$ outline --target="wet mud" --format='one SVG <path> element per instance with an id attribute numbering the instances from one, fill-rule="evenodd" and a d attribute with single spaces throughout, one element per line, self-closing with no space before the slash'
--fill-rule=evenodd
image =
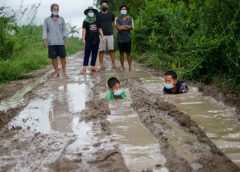
<path id="1" fill-rule="evenodd" d="M 207 95 L 212 97 L 218 101 L 222 101 L 225 104 L 229 106 L 237 108 L 236 109 L 236 114 L 239 121 L 240 119 L 240 96 L 238 94 L 230 92 L 226 93 L 222 92 L 218 89 L 212 86 L 210 86 L 203 84 L 195 84 L 203 94 L 203 95 Z"/>
<path id="2" fill-rule="evenodd" d="M 133 101 L 132 105 L 134 109 L 138 112 L 140 119 L 143 125 L 150 130 L 152 134 L 156 137 L 167 160 L 166 167 L 171 171 L 181 171 L 186 172 L 190 171 L 209 172 L 224 171 L 235 172 L 240 170 L 237 166 L 224 155 L 207 136 L 203 130 L 187 115 L 179 111 L 174 105 L 170 104 L 163 99 L 160 95 L 150 93 L 142 88 L 140 88 L 136 85 L 132 85 L 131 94 Z"/>
<path id="3" fill-rule="evenodd" d="M 198 91 L 202 92 L 204 96 L 209 96 L 213 97 L 216 101 L 220 101 L 224 103 L 225 105 L 236 108 L 235 115 L 236 115 L 238 120 L 240 120 L 240 95 L 236 93 L 229 91 L 223 91 L 219 89 L 212 85 L 208 85 L 201 83 L 196 83 L 190 82 L 190 86 L 198 88 Z M 149 72 L 154 76 L 159 77 L 163 77 L 165 73 L 157 71 L 153 69 L 148 69 Z"/>
<path id="4" fill-rule="evenodd" d="M 233 172 L 240 171 L 238 166 L 227 157 L 212 140 L 212 136 L 209 132 L 207 127 L 186 112 L 194 112 L 184 106 L 186 105 L 195 106 L 202 103 L 201 99 L 188 102 L 179 97 L 167 97 L 159 93 L 162 86 L 161 79 L 150 74 L 147 69 L 136 64 L 133 72 L 122 72 L 118 69 L 110 69 L 110 61 L 106 60 L 106 71 L 94 74 L 80 75 L 80 68 L 82 61 L 82 53 L 69 57 L 67 70 L 68 76 L 59 78 L 49 77 L 21 88 L 12 95 L 1 100 L 0 109 L 0 171 L 57 171 L 110 172 L 152 172 L 216 172 L 220 171 Z M 113 76 L 118 77 L 127 93 L 127 100 L 106 101 L 105 96 L 108 90 L 106 83 L 107 79 Z M 225 111 L 208 109 L 215 114 L 219 112 L 231 114 L 232 110 L 227 111 L 226 106 L 221 106 Z M 229 119 L 225 119 L 231 122 L 226 122 L 224 126 L 232 123 Z M 231 132 L 239 132 L 237 128 Z M 234 153 L 238 146 L 234 145 Z M 186 96 L 192 98 L 195 94 Z M 233 137 L 239 137 L 236 133 Z M 235 143 L 239 143 L 236 138 Z"/>

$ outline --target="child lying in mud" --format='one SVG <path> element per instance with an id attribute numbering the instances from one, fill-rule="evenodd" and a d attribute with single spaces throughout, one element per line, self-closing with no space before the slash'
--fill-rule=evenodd
<path id="1" fill-rule="evenodd" d="M 188 86 L 183 82 L 185 81 L 181 81 L 177 80 L 177 76 L 176 72 L 172 71 L 167 71 L 164 75 L 165 82 L 164 84 L 164 88 L 163 90 L 164 94 L 175 94 L 186 93 L 188 90 Z"/>
<path id="2" fill-rule="evenodd" d="M 108 100 L 122 99 L 126 98 L 126 94 L 124 90 L 120 87 L 122 87 L 120 82 L 117 78 L 113 77 L 109 79 L 107 83 L 110 91 L 107 93 L 106 98 Z"/>

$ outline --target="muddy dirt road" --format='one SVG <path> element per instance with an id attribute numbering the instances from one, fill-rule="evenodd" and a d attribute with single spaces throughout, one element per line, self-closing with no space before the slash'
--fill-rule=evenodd
<path id="1" fill-rule="evenodd" d="M 106 61 L 107 70 L 93 75 L 80 75 L 80 66 L 82 62 L 82 53 L 69 57 L 68 64 L 68 77 L 53 78 L 50 71 L 41 78 L 27 84 L 21 89 L 10 97 L 1 100 L 0 107 L 1 126 L 0 137 L 0 171 L 52 171 L 115 172 L 129 171 L 134 172 L 148 171 L 171 172 L 219 172 L 223 171 L 230 172 L 238 172 L 240 164 L 240 127 L 234 115 L 235 110 L 199 93 L 196 88 L 191 88 L 188 94 L 175 96 L 166 96 L 161 93 L 162 85 L 161 78 L 154 76 L 145 68 L 136 63 L 133 73 L 121 72 L 117 69 L 113 70 L 108 67 L 110 62 Z M 104 98 L 107 91 L 106 80 L 112 76 L 117 76 L 121 81 L 127 93 L 127 99 L 111 102 L 107 102 Z"/>

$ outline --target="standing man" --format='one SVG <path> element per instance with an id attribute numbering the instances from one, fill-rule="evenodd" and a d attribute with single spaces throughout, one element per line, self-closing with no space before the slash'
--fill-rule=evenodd
<path id="1" fill-rule="evenodd" d="M 49 49 L 48 50 L 48 57 L 53 60 L 52 61 L 53 66 L 55 70 L 55 76 L 59 78 L 59 73 L 57 57 L 60 57 L 62 66 L 63 74 L 64 75 L 66 75 L 66 55 L 65 44 L 68 45 L 69 43 L 67 39 L 68 35 L 65 22 L 63 18 L 59 16 L 59 5 L 57 4 L 52 4 L 50 8 L 51 12 L 51 16 L 46 18 L 44 21 L 43 32 L 44 47 Z"/>
<path id="2" fill-rule="evenodd" d="M 102 28 L 104 36 L 104 39 L 100 41 L 99 51 L 99 55 L 100 69 L 104 69 L 103 64 L 104 50 L 105 52 L 107 48 L 109 52 L 112 62 L 112 67 L 115 68 L 115 63 L 114 44 L 114 37 L 113 33 L 114 29 L 114 22 L 115 18 L 113 12 L 109 11 L 108 8 L 108 1 L 106 0 L 102 0 L 100 4 L 101 6 L 101 13 L 100 11 L 97 15 L 97 20 L 99 24 L 100 27 Z"/>
<path id="3" fill-rule="evenodd" d="M 120 8 L 120 12 L 121 14 L 116 20 L 116 25 L 118 30 L 118 34 L 117 38 L 118 42 L 118 46 L 120 54 L 120 60 L 123 71 L 125 70 L 124 63 L 124 53 L 128 54 L 127 55 L 127 59 L 129 67 L 129 71 L 131 71 L 132 67 L 132 63 L 131 48 L 131 31 L 134 27 L 133 22 L 133 18 L 128 15 L 127 14 L 128 10 L 128 6 L 124 5 L 123 4 Z"/>

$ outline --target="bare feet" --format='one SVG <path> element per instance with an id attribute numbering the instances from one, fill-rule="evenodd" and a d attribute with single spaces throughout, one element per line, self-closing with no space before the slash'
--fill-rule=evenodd
<path id="1" fill-rule="evenodd" d="M 86 74 L 86 67 L 83 67 L 81 74 L 82 72 L 82 74 Z"/>
<path id="2" fill-rule="evenodd" d="M 54 77 L 57 77 L 55 78 L 59 77 L 59 72 L 54 72 Z"/>
<path id="3" fill-rule="evenodd" d="M 99 70 L 100 71 L 104 71 L 106 69 L 104 67 L 100 67 Z"/>

